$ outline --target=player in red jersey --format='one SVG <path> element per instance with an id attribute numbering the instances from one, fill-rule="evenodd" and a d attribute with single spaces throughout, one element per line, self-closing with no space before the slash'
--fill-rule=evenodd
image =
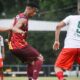
<path id="1" fill-rule="evenodd" d="M 9 48 L 12 53 L 13 54 L 17 57 L 23 62 L 27 63 L 28 65 L 27 69 L 28 79 L 31 80 L 37 80 L 39 75 L 39 73 L 41 69 L 41 67 L 43 63 L 43 56 L 34 48 L 27 42 L 25 41 L 27 40 L 25 40 L 28 35 L 28 18 L 34 16 L 36 13 L 37 9 L 37 5 L 34 3 L 31 3 L 27 4 L 25 11 L 22 13 L 21 13 L 15 17 L 13 26 L 19 28 L 24 31 L 25 31 L 25 34 L 24 35 L 17 33 L 12 32 L 14 31 L 10 32 L 9 43 Z"/>

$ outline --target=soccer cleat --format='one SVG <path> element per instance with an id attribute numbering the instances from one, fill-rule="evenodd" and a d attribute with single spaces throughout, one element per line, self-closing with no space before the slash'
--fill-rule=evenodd
<path id="1" fill-rule="evenodd" d="M 34 80 L 39 80 L 37 79 L 31 79 Z"/>
<path id="2" fill-rule="evenodd" d="M 31 78 L 30 76 L 28 80 L 32 80 L 32 76 Z"/>

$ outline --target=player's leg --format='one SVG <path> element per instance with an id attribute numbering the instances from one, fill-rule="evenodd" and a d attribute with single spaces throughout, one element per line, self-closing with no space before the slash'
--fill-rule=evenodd
<path id="1" fill-rule="evenodd" d="M 30 64 L 28 64 L 28 72 L 29 80 L 32 78 L 32 80 L 37 80 L 39 75 L 39 73 L 41 69 L 43 62 L 43 57 L 36 49 L 29 45 L 26 50 L 28 51 L 27 57 L 28 55 L 27 62 L 31 62 L 32 60 L 32 63 Z M 26 53 L 25 52 L 25 54 L 26 54 Z"/>
<path id="2" fill-rule="evenodd" d="M 28 80 L 32 80 L 33 78 L 33 72 L 34 66 L 34 62 L 30 62 L 32 63 L 28 63 L 27 70 Z"/>
<path id="3" fill-rule="evenodd" d="M 41 69 L 43 62 L 43 58 L 40 54 L 38 58 L 37 56 L 37 60 L 34 61 L 34 65 L 33 76 L 33 80 L 37 80 L 39 75 L 39 73 Z"/>
<path id="4" fill-rule="evenodd" d="M 41 69 L 43 62 L 42 60 L 38 59 L 32 62 L 33 63 L 28 63 L 27 72 L 29 80 L 37 80 L 39 75 L 39 73 Z"/>
<path id="5" fill-rule="evenodd" d="M 43 63 L 43 57 L 37 50 L 32 47 L 32 46 L 29 45 L 24 48 L 10 51 L 13 53 L 13 54 L 23 62 L 28 63 L 28 69 L 27 67 L 28 73 L 27 71 L 29 79 L 30 80 L 31 80 L 31 77 L 35 80 L 38 78 L 40 70 L 41 70 L 41 67 Z M 33 74 L 32 75 L 32 73 L 33 73 Z"/>
<path id="6" fill-rule="evenodd" d="M 78 48 L 77 51 L 77 53 L 78 51 L 77 56 L 75 61 L 80 65 L 80 48 Z"/>
<path id="7" fill-rule="evenodd" d="M 57 59 L 55 65 L 55 69 L 54 67 L 56 75 L 59 80 L 64 80 L 63 69 L 66 70 L 72 69 L 71 68 L 74 62 L 77 51 L 77 49 L 71 48 L 66 48 L 62 50 Z"/>
<path id="8" fill-rule="evenodd" d="M 33 76 L 33 72 L 34 66 L 32 60 L 32 56 L 29 62 L 27 56 L 27 52 L 30 50 L 28 50 L 28 46 L 25 48 L 21 49 L 11 50 L 11 53 L 17 57 L 18 59 L 22 61 L 22 62 L 27 64 L 27 69 L 26 73 L 27 71 L 28 80 L 32 80 Z"/>
<path id="9" fill-rule="evenodd" d="M 76 56 L 75 62 L 77 62 L 80 66 L 80 48 L 78 48 L 77 50 L 78 54 L 77 52 L 77 58 Z M 76 74 L 78 78 L 79 74 L 79 66 L 77 64 L 77 71 L 76 69 L 77 74 Z"/>

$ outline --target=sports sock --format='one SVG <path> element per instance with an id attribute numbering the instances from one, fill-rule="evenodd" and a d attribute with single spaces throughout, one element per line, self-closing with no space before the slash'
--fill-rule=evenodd
<path id="1" fill-rule="evenodd" d="M 33 76 L 33 80 L 37 80 L 39 75 L 39 73 L 41 69 L 43 63 L 44 62 L 40 60 L 36 60 L 35 62 L 34 60 L 34 65 Z"/>
<path id="2" fill-rule="evenodd" d="M 33 71 L 34 65 L 32 64 L 28 64 L 27 71 L 27 73 L 29 80 L 32 80 L 33 75 Z"/>
<path id="3" fill-rule="evenodd" d="M 60 71 L 56 73 L 57 78 L 60 80 L 64 80 L 64 76 L 62 71 Z"/>

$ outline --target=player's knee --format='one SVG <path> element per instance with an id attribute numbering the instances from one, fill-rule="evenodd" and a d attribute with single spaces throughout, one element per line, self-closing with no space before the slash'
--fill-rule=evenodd
<path id="1" fill-rule="evenodd" d="M 54 69 L 56 73 L 60 71 L 63 71 L 62 68 L 55 66 L 54 65 Z"/>
<path id="2" fill-rule="evenodd" d="M 39 60 L 43 62 L 44 61 L 44 57 L 40 54 L 38 57 Z"/>

